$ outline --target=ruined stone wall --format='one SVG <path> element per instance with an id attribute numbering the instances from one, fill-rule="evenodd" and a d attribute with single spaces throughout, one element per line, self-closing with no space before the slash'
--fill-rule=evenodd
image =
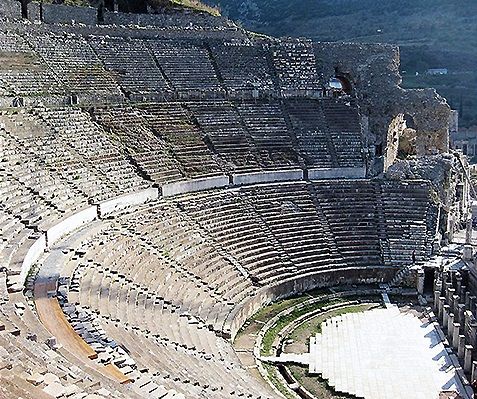
<path id="1" fill-rule="evenodd" d="M 148 26 L 172 28 L 198 26 L 209 28 L 232 26 L 232 23 L 221 17 L 215 17 L 210 15 L 198 13 L 186 12 L 167 14 L 137 14 L 106 11 L 104 15 L 104 24 L 115 25 L 125 25 Z"/>
<path id="2" fill-rule="evenodd" d="M 43 16 L 43 22 L 49 24 L 66 24 L 79 23 L 87 25 L 96 25 L 97 21 L 97 11 L 95 8 L 87 7 L 77 7 L 53 4 L 42 4 Z"/>
<path id="3" fill-rule="evenodd" d="M 398 155 L 399 145 L 401 135 L 402 136 L 406 126 L 403 114 L 399 114 L 393 119 L 389 125 L 388 129 L 387 138 L 387 144 L 386 146 L 387 150 L 384 156 L 384 170 L 387 170 L 395 161 Z"/>
<path id="4" fill-rule="evenodd" d="M 377 153 L 376 164 L 374 168 L 376 174 L 392 164 L 399 140 L 388 139 L 389 131 L 396 135 L 395 125 L 395 118 L 401 114 L 406 114 L 412 117 L 415 123 L 416 135 L 416 151 L 418 155 L 426 155 L 448 151 L 449 145 L 448 129 L 450 120 L 450 109 L 445 100 L 432 89 L 410 90 L 405 90 L 400 87 L 402 81 L 399 72 L 399 50 L 397 46 L 378 44 L 320 43 L 314 43 L 315 52 L 319 74 L 325 84 L 333 76 L 345 77 L 351 84 L 355 94 L 359 100 L 361 111 L 369 120 L 369 127 L 366 139 L 370 146 L 374 146 Z"/>
<path id="5" fill-rule="evenodd" d="M 463 228 L 471 210 L 470 193 L 469 183 L 464 172 L 466 165 L 462 165 L 461 155 L 456 153 L 445 153 L 443 154 L 420 156 L 416 156 L 403 160 L 397 160 L 388 169 L 385 174 L 385 177 L 391 180 L 420 179 L 429 180 L 433 189 L 433 201 L 441 207 L 441 219 L 440 232 L 451 238 L 454 229 Z"/>
<path id="6" fill-rule="evenodd" d="M 14 0 L 1 0 L 0 3 L 0 19 L 21 19 L 22 16 L 21 11 L 21 5 L 18 1 Z"/>
<path id="7" fill-rule="evenodd" d="M 28 19 L 33 22 L 41 22 L 40 4 L 36 2 L 30 2 L 32 3 L 28 3 L 27 7 L 28 11 Z"/>

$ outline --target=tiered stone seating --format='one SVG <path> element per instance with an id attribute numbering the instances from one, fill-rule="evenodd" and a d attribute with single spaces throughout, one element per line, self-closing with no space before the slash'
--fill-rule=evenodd
<path id="1" fill-rule="evenodd" d="M 383 183 L 361 180 L 349 181 L 324 181 L 309 183 L 246 187 L 236 190 L 206 194 L 179 200 L 179 206 L 194 219 L 214 243 L 222 246 L 249 274 L 252 281 L 264 284 L 270 284 L 285 277 L 310 271 L 318 271 L 324 268 L 359 267 L 408 264 L 414 250 L 417 260 L 430 256 L 436 222 L 432 209 L 427 209 L 429 200 L 425 184 L 416 186 L 411 190 L 399 183 Z M 414 211 L 415 221 L 400 228 L 399 218 L 407 212 L 403 210 L 411 206 L 413 194 L 421 201 L 420 211 Z M 402 187 L 406 195 L 398 195 Z M 398 207 L 391 205 L 400 202 Z M 418 244 L 411 246 L 411 242 Z"/>
<path id="2" fill-rule="evenodd" d="M 180 164 L 184 173 L 189 177 L 210 176 L 221 174 L 221 170 L 215 159 L 214 155 L 207 146 L 203 139 L 201 132 L 190 120 L 185 111 L 179 103 L 159 103 L 155 104 L 148 104 L 139 106 L 143 112 L 143 116 L 146 120 L 150 129 L 158 136 L 169 144 L 174 157 Z"/>
<path id="3" fill-rule="evenodd" d="M 73 151 L 85 159 L 95 167 L 99 173 L 105 176 L 118 193 L 125 193 L 139 190 L 150 186 L 147 182 L 138 175 L 137 170 L 118 149 L 118 145 L 108 137 L 103 129 L 92 121 L 89 115 L 77 109 L 58 109 L 53 111 L 44 109 L 37 111 L 39 116 L 55 131 L 68 146 Z"/>
<path id="4" fill-rule="evenodd" d="M 225 163 L 224 167 L 232 172 L 258 170 L 261 168 L 258 160 L 257 155 L 247 131 L 246 131 L 234 106 L 228 102 L 219 100 L 217 101 L 197 102 L 189 103 L 188 107 L 192 112 L 194 117 L 198 122 L 200 127 L 205 133 L 213 148 L 214 152 L 224 159 Z"/>
<path id="5" fill-rule="evenodd" d="M 35 35 L 28 38 L 29 42 L 46 63 L 73 93 L 85 93 L 97 96 L 121 96 L 118 86 L 112 75 L 105 70 L 101 62 L 88 43 L 83 37 L 74 35 L 66 35 L 60 36 L 52 34 L 47 34 L 43 35 Z"/>
<path id="6" fill-rule="evenodd" d="M 380 193 L 372 182 L 366 181 L 347 181 L 329 182 L 323 181 L 311 185 L 316 195 L 317 202 L 324 213 L 340 254 L 349 265 L 356 266 L 383 265 L 381 250 L 380 239 L 384 239 L 384 231 L 380 224 L 380 218 L 377 197 Z"/>
<path id="7" fill-rule="evenodd" d="M 253 281 L 265 284 L 269 284 L 290 273 L 292 268 L 289 258 L 263 221 L 260 214 L 253 208 L 253 203 L 248 201 L 236 191 L 227 191 L 209 194 L 196 198 L 187 198 L 179 203 L 180 207 L 195 219 L 211 238 L 220 246 L 233 256 L 235 260 L 247 270 Z"/>
<path id="8" fill-rule="evenodd" d="M 357 180 L 306 181 L 279 183 L 260 183 L 198 193 L 179 194 L 116 213 L 100 202 L 128 193 L 143 201 L 142 189 L 182 181 L 168 191 L 227 184 L 228 178 L 204 179 L 244 172 L 283 172 L 229 176 L 237 184 L 297 175 L 284 173 L 284 169 L 315 168 L 356 168 L 364 166 L 362 130 L 357 102 L 349 97 L 316 99 L 321 93 L 311 41 L 252 39 L 224 20 L 202 15 L 177 16 L 173 13 L 157 18 L 160 28 L 13 25 L 8 33 L 0 32 L 0 103 L 16 108 L 0 112 L 0 397 L 95 399 L 271 398 L 277 396 L 242 365 L 229 341 L 247 315 L 291 285 L 297 288 L 324 282 L 330 276 L 374 270 L 373 266 L 404 266 L 431 256 L 438 215 L 427 183 Z M 78 227 L 84 214 L 68 222 L 69 235 L 58 239 L 65 224 L 50 228 L 88 206 L 88 222 Z M 25 104 L 55 104 L 55 108 L 24 108 L 17 97 L 27 97 Z M 37 259 L 28 274 L 25 288 L 18 283 L 33 259 Z M 88 104 L 89 112 L 64 103 Z M 110 21 L 121 21 L 121 16 L 111 12 Z M 124 101 L 153 101 L 164 102 L 132 104 Z"/>
<path id="9" fill-rule="evenodd" d="M 198 44 L 182 41 L 158 41 L 150 40 L 148 44 L 163 71 L 173 87 L 178 91 L 197 91 L 195 92 L 208 91 L 219 92 L 221 87 L 210 59 L 207 49 Z"/>
<path id="10" fill-rule="evenodd" d="M 274 93 L 275 88 L 274 83 L 268 62 L 266 51 L 261 44 L 257 43 L 229 41 L 214 42 L 210 41 L 210 47 L 224 83 L 229 95 L 241 96 L 241 93 L 248 93 L 249 97 L 254 90 L 264 94 Z"/>
<path id="11" fill-rule="evenodd" d="M 160 70 L 156 64 L 152 56 L 142 40 L 134 39 L 127 39 L 120 37 L 111 38 L 109 37 L 92 37 L 89 42 L 93 48 L 105 65 L 116 77 L 123 89 L 127 92 L 135 93 L 164 92 L 170 90 Z"/>
<path id="12" fill-rule="evenodd" d="M 48 332 L 39 324 L 35 315 L 21 295 L 12 296 L 11 300 L 0 307 L 0 393 L 5 389 L 10 394 L 21 395 L 18 397 L 33 399 L 49 399 L 58 397 L 85 398 L 125 398 L 138 399 L 143 397 L 119 385 L 114 385 L 98 373 L 82 371 L 76 364 L 76 359 L 54 345 Z"/>
<path id="13" fill-rule="evenodd" d="M 299 151 L 308 167 L 327 168 L 337 166 L 338 162 L 334 153 L 334 149 L 319 101 L 313 100 L 299 99 L 301 100 L 292 100 L 285 102 L 286 108 L 292 125 L 295 131 Z"/>
<path id="14" fill-rule="evenodd" d="M 215 249 L 183 222 L 173 220 L 179 215 L 171 207 L 154 206 L 123 217 L 123 221 L 105 228 L 70 254 L 67 269 L 74 270 L 69 283 L 68 302 L 63 309 L 69 314 L 74 313 L 73 324 L 84 335 L 91 346 L 103 353 L 102 358 L 114 359 L 112 352 L 100 348 L 118 344 L 125 347 L 136 363 L 128 363 L 133 377 L 138 369 L 145 375 L 151 375 L 154 382 L 169 389 L 174 388 L 193 398 L 254 397 L 269 397 L 268 394 L 259 396 L 263 389 L 254 387 L 254 394 L 250 390 L 253 380 L 238 363 L 233 352 L 224 339 L 217 336 L 208 329 L 218 329 L 235 301 L 239 301 L 250 292 L 244 277 L 237 274 L 220 255 L 214 255 Z M 99 316 L 94 321 L 87 314 Z M 87 310 L 80 316 L 81 309 Z"/>
<path id="15" fill-rule="evenodd" d="M 359 113 L 355 101 L 350 99 L 346 100 L 326 99 L 322 101 L 323 110 L 331 139 L 333 143 L 338 161 L 339 167 L 359 167 L 363 166 L 363 144 L 362 131 L 359 118 Z"/>
<path id="16" fill-rule="evenodd" d="M 207 242 L 206 238 L 196 231 L 191 225 L 187 226 L 175 209 L 166 207 L 164 208 L 152 209 L 137 216 L 133 223 L 140 236 L 146 237 L 150 245 L 161 251 L 164 257 L 182 265 L 194 279 L 201 280 L 206 283 L 205 287 L 219 300 L 224 303 L 221 311 L 222 315 L 228 314 L 225 304 L 234 304 L 245 298 L 250 294 L 251 284 L 245 281 L 240 269 L 224 257 L 225 253 Z M 222 316 L 212 314 L 208 319 L 216 319 L 219 325 L 222 321 Z"/>
<path id="17" fill-rule="evenodd" d="M 181 167 L 178 163 L 170 154 L 171 150 L 170 145 L 152 132 L 147 126 L 147 122 L 139 110 L 129 107 L 112 107 L 105 109 L 96 109 L 94 113 L 97 122 L 107 129 L 110 129 L 117 137 L 121 144 L 131 157 L 137 166 L 153 181 L 159 184 L 173 182 L 182 179 L 183 175 L 181 171 Z"/>
<path id="18" fill-rule="evenodd" d="M 32 154 L 23 146 L 24 142 L 9 132 L 0 130 L 0 138 L 4 143 L 7 150 L 3 153 L 6 156 L 1 163 L 3 169 L 7 171 L 15 180 L 35 193 L 57 210 L 65 215 L 70 214 L 87 205 L 87 199 L 82 192 L 75 188 L 70 186 L 56 175 L 56 171 L 49 171 L 42 159 L 37 158 Z M 0 120 L 6 127 L 10 131 L 16 131 L 17 135 L 21 130 L 31 126 L 22 126 L 25 118 L 12 114 L 5 114 Z"/>
<path id="19" fill-rule="evenodd" d="M 233 362 L 234 357 L 223 340 L 207 330 L 199 320 L 187 314 L 143 285 L 126 277 L 122 278 L 122 270 L 106 270 L 96 266 L 92 268 L 82 269 L 80 277 L 75 280 L 81 290 L 81 304 L 102 317 L 96 321 L 109 341 L 113 337 L 115 342 L 119 342 L 133 355 L 131 359 L 138 359 L 138 363 L 131 366 L 143 370 L 147 369 L 153 381 L 170 389 L 178 389 L 194 397 L 199 396 L 200 392 L 207 393 L 208 397 L 221 397 L 213 392 L 223 390 L 228 380 L 234 380 L 224 374 L 224 370 L 234 370 L 239 376 L 245 372 Z M 91 345 L 98 343 L 90 336 Z M 83 328 L 90 324 L 82 323 Z"/>
<path id="20" fill-rule="evenodd" d="M 10 199 L 5 191 L 5 186 L 11 183 L 5 179 L 0 185 L 0 197 L 2 200 L 0 207 L 0 231 L 1 235 L 0 248 L 0 268 L 8 271 L 9 276 L 19 275 L 21 270 L 21 264 L 29 248 L 39 236 L 33 227 L 29 228 L 25 225 L 29 223 L 33 224 L 38 222 L 32 218 L 44 215 L 52 210 L 46 209 L 44 204 L 39 205 L 39 209 L 34 215 L 25 215 L 31 219 L 22 219 L 22 213 L 26 214 L 22 209 L 18 215 L 20 204 L 9 204 Z M 43 205 L 43 213 L 40 206 Z M 26 197 L 27 200 L 32 198 Z M 15 280 L 10 283 L 15 283 Z"/>
<path id="21" fill-rule="evenodd" d="M 97 168 L 98 165 L 94 164 L 88 159 L 76 152 L 75 149 L 69 146 L 68 142 L 52 132 L 48 136 L 25 138 L 21 140 L 24 147 L 24 151 L 31 157 L 35 156 L 41 159 L 46 168 L 54 172 L 76 190 L 81 192 L 89 198 L 91 202 L 98 202 L 118 195 L 120 192 L 114 182 L 109 179 L 102 171 Z"/>
<path id="22" fill-rule="evenodd" d="M 397 184 L 392 182 L 383 182 L 381 186 L 382 206 L 386 225 L 387 237 L 387 241 L 384 247 L 384 259 L 386 263 L 399 266 L 410 265 L 413 261 L 413 253 L 416 261 L 422 261 L 430 256 L 432 249 L 432 241 L 429 241 L 429 236 L 433 236 L 435 232 L 435 224 L 427 227 L 430 197 L 429 187 L 427 183 L 423 182 L 401 184 Z"/>
<path id="23" fill-rule="evenodd" d="M 298 161 L 294 134 L 288 128 L 281 109 L 278 103 L 242 103 L 237 106 L 241 117 L 260 156 L 260 160 L 263 166 L 271 168 L 290 167 L 298 167 Z"/>
<path id="24" fill-rule="evenodd" d="M 306 184 L 279 184 L 261 187 L 243 188 L 241 191 L 246 199 L 250 202 L 266 224 L 277 241 L 294 266 L 290 271 L 297 274 L 302 274 L 326 269 L 339 267 L 342 262 L 341 256 L 337 252 L 332 239 L 327 231 L 326 220 L 314 203 L 312 197 Z"/>
<path id="25" fill-rule="evenodd" d="M 12 32 L 0 32 L 0 81 L 3 82 L 5 94 L 11 93 L 15 95 L 24 96 L 34 96 L 50 94 L 62 94 L 66 91 L 62 84 L 48 69 L 45 64 L 34 52 L 21 36 Z"/>
<path id="26" fill-rule="evenodd" d="M 282 40 L 271 48 L 274 66 L 278 77 L 282 95 L 287 96 L 307 93 L 321 90 L 316 67 L 316 62 L 311 40 L 299 39 L 288 39 Z"/>
<path id="27" fill-rule="evenodd" d="M 53 178 L 46 173 L 42 174 L 40 168 L 36 167 L 35 160 L 28 164 L 20 152 L 16 150 L 16 143 L 4 130 L 0 129 L 0 141 L 2 152 L 0 162 L 0 170 L 2 174 L 0 193 L 1 202 L 5 210 L 31 229 L 44 231 L 61 218 L 61 214 L 69 210 L 69 206 L 73 206 L 72 202 L 68 202 L 68 195 L 62 197 L 61 189 L 62 183 Z M 55 193 L 56 188 L 60 191 Z"/>

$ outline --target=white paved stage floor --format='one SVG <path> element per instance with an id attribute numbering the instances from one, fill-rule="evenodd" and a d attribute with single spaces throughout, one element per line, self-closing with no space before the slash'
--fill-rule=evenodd
<path id="1" fill-rule="evenodd" d="M 322 326 L 322 333 L 312 337 L 310 347 L 310 372 L 322 375 L 337 391 L 350 393 L 368 399 L 429 399 L 438 398 L 439 391 L 456 389 L 465 399 L 464 390 L 456 374 L 449 357 L 432 324 L 424 323 L 410 312 L 403 312 L 396 306 L 390 306 L 385 309 L 376 309 L 364 312 L 347 314 L 329 319 Z"/>

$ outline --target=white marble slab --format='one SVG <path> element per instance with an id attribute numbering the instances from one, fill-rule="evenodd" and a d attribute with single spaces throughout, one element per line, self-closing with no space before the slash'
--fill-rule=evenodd
<path id="1" fill-rule="evenodd" d="M 368 399 L 425 399 L 438 398 L 439 391 L 456 389 L 465 399 L 466 394 L 442 342 L 432 324 L 422 323 L 419 318 L 409 312 L 402 312 L 396 306 L 387 304 L 387 309 L 377 309 L 359 313 L 346 314 L 329 319 L 322 325 L 322 333 L 316 335 L 315 340 L 311 340 L 310 355 L 311 360 L 310 372 L 320 374 L 338 391 L 349 393 Z"/>

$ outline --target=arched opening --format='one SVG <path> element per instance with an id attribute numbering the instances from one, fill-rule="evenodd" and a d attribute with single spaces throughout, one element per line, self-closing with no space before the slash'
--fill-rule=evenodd
<path id="1" fill-rule="evenodd" d="M 28 1 L 26 0 L 21 0 L 21 10 L 22 18 L 27 19 L 28 19 Z"/>
<path id="2" fill-rule="evenodd" d="M 406 124 L 406 127 L 412 129 L 416 130 L 416 124 L 413 117 L 412 116 L 408 114 L 404 114 L 404 120 Z"/>
<path id="3" fill-rule="evenodd" d="M 435 273 L 435 269 L 433 268 L 424 268 L 424 294 L 431 294 L 433 293 L 434 285 Z"/>
<path id="4" fill-rule="evenodd" d="M 350 95 L 352 94 L 353 90 L 353 88 L 351 82 L 349 78 L 341 74 L 336 74 L 335 78 L 341 83 L 342 91 L 347 94 Z"/>
<path id="5" fill-rule="evenodd" d="M 403 114 L 404 123 L 402 129 L 399 135 L 398 155 L 397 155 L 399 159 L 405 159 L 410 156 L 417 154 L 417 150 L 416 143 L 417 137 L 416 124 L 414 118 L 409 114 Z"/>

